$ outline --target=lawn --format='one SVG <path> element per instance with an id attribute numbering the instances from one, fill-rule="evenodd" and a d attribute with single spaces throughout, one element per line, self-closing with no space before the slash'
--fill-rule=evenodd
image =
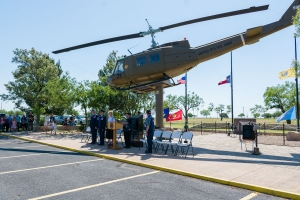
<path id="1" fill-rule="evenodd" d="M 221 121 L 220 118 L 190 118 L 189 121 L 189 128 L 193 127 L 202 123 L 204 124 L 203 130 L 212 130 L 214 133 L 215 127 L 215 122 L 218 130 L 226 131 L 226 123 L 231 123 L 231 118 L 226 118 Z M 258 118 L 257 120 L 256 118 L 256 123 L 261 126 L 261 128 L 258 132 L 265 133 L 263 132 L 269 133 L 283 134 L 282 126 L 284 122 L 285 124 L 285 131 L 287 134 L 288 130 L 286 129 L 290 127 L 286 123 L 286 121 L 283 121 L 277 124 L 275 119 L 270 119 Z M 171 122 L 164 122 L 164 126 L 166 127 L 170 127 L 175 128 L 183 129 L 185 121 L 183 120 L 179 120 L 181 121 L 176 121 L 169 123 Z M 296 126 L 296 120 L 292 120 L 292 124 L 290 124 Z M 264 122 L 266 126 L 266 130 L 264 130 Z M 273 130 L 275 126 L 279 130 Z"/>

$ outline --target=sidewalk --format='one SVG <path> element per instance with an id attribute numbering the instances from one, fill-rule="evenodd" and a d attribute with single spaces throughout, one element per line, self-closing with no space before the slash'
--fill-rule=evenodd
<path id="1" fill-rule="evenodd" d="M 192 157 L 191 150 L 186 159 L 181 156 L 175 156 L 169 151 L 166 156 L 161 150 L 156 154 L 144 154 L 145 148 L 136 148 L 117 150 L 113 150 L 109 149 L 105 146 L 91 145 L 81 141 L 81 134 L 64 135 L 60 134 L 55 136 L 43 133 L 8 133 L 12 135 L 47 143 L 85 151 L 90 151 L 95 153 L 99 153 L 122 159 L 159 166 L 201 175 L 263 187 L 299 194 L 300 196 L 300 147 L 279 146 L 271 145 L 259 145 L 262 155 L 256 156 L 251 154 L 252 143 L 247 143 L 248 152 L 246 151 L 244 143 L 242 151 L 238 137 L 229 137 L 225 134 L 214 134 L 194 136 L 193 142 L 195 157 Z"/>

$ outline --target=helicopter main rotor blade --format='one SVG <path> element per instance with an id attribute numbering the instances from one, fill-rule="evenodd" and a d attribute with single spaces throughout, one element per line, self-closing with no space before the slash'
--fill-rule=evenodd
<path id="1" fill-rule="evenodd" d="M 160 27 L 161 32 L 162 31 L 173 28 L 190 24 L 195 23 L 216 19 L 233 16 L 238 15 L 255 12 L 266 10 L 268 9 L 269 5 L 265 5 L 263 6 L 255 7 L 251 7 L 247 9 L 239 10 L 225 13 L 209 16 L 196 19 L 183 22 L 170 25 L 162 27 Z"/>
<path id="2" fill-rule="evenodd" d="M 133 34 L 122 36 L 106 39 L 97 41 L 84 44 L 71 47 L 62 49 L 55 51 L 54 51 L 51 53 L 57 54 L 74 50 L 83 48 L 97 45 L 107 43 L 123 40 L 131 39 L 135 38 L 144 37 L 143 35 L 140 35 L 140 33 L 136 33 L 138 34 Z"/>

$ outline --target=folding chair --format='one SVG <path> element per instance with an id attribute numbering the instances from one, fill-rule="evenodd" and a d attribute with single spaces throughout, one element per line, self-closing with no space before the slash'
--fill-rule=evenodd
<path id="1" fill-rule="evenodd" d="M 80 134 L 82 135 L 81 143 L 84 138 L 85 138 L 85 142 L 88 142 L 91 137 L 92 137 L 91 132 L 90 126 L 89 128 L 88 126 L 85 132 L 85 133 Z"/>
<path id="2" fill-rule="evenodd" d="M 161 139 L 162 131 L 160 130 L 155 130 L 154 133 L 153 137 L 154 139 L 152 141 L 152 146 L 155 147 L 156 147 L 157 142 L 160 141 L 161 141 Z"/>
<path id="3" fill-rule="evenodd" d="M 193 133 L 189 132 L 184 132 L 181 137 L 181 141 L 176 146 L 175 154 L 173 155 L 177 155 L 179 148 L 181 148 L 181 151 L 183 155 L 184 153 L 184 148 L 187 147 L 186 154 L 185 152 L 185 157 L 186 157 L 188 152 L 191 146 L 193 154 L 193 158 L 194 157 L 194 153 L 192 143 Z"/>
<path id="4" fill-rule="evenodd" d="M 156 146 L 155 150 L 156 154 L 159 149 L 159 146 L 161 146 L 162 152 L 164 148 L 164 144 L 165 144 L 170 141 L 170 140 L 172 133 L 171 131 L 164 131 L 161 136 L 161 140 L 156 142 Z"/>
<path id="5" fill-rule="evenodd" d="M 123 147 L 123 142 L 122 137 L 123 129 L 118 129 L 120 130 L 116 130 L 116 140 L 118 141 L 120 139 Z"/>
<path id="6" fill-rule="evenodd" d="M 142 144 L 145 144 L 146 149 L 148 149 L 147 138 L 145 132 L 143 135 L 143 138 L 139 140 L 140 142 L 139 151 L 140 149 Z"/>
<path id="7" fill-rule="evenodd" d="M 168 150 L 169 146 L 171 146 L 172 153 L 174 153 L 173 145 L 174 146 L 175 146 L 179 143 L 181 143 L 181 138 L 182 132 L 180 131 L 176 131 L 172 133 L 170 141 L 165 143 L 167 145 L 165 153 L 166 154 Z"/>

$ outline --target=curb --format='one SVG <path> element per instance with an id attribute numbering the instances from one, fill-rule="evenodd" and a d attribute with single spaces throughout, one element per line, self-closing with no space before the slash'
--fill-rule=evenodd
<path id="1" fill-rule="evenodd" d="M 129 160 L 118 158 L 112 156 L 108 156 L 103 154 L 80 150 L 62 146 L 47 143 L 34 140 L 6 134 L 0 133 L 1 136 L 5 136 L 8 137 L 22 140 L 36 143 L 49 146 L 58 148 L 87 155 L 98 157 L 125 163 L 139 166 L 157 170 L 175 174 L 194 178 L 226 185 L 249 190 L 270 195 L 286 198 L 291 199 L 300 199 L 300 194 L 293 193 L 285 191 L 264 187 L 249 184 L 221 179 L 213 177 L 201 175 L 173 169 L 158 166 Z"/>

